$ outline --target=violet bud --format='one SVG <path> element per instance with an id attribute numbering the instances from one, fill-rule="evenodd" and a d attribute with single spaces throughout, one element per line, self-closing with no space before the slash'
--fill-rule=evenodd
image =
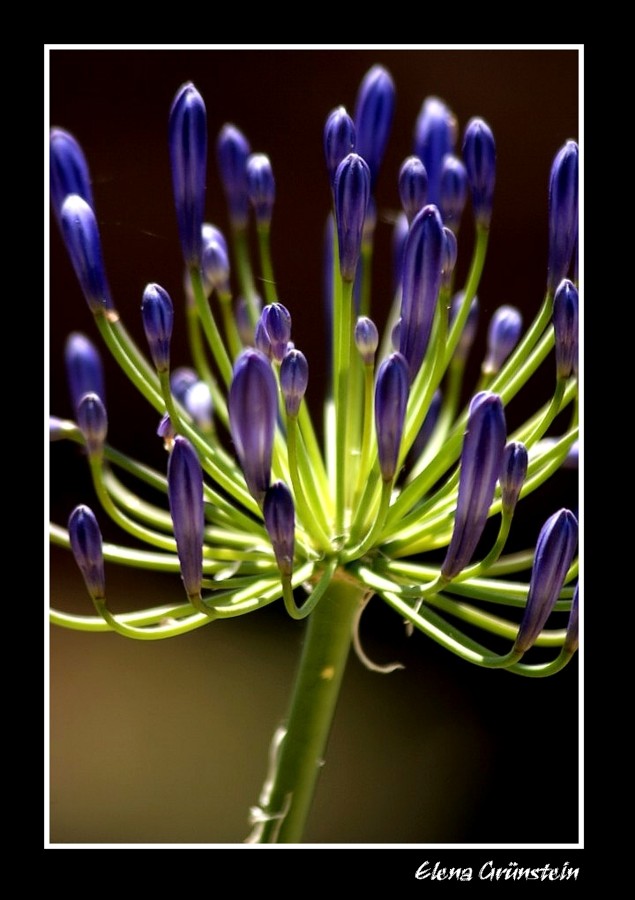
<path id="1" fill-rule="evenodd" d="M 199 380 L 190 386 L 185 395 L 183 401 L 183 405 L 192 418 L 196 425 L 204 431 L 208 431 L 212 428 L 213 420 L 213 406 L 211 394 L 208 385 L 203 381 Z"/>
<path id="2" fill-rule="evenodd" d="M 230 269 L 229 260 L 226 243 L 213 239 L 203 243 L 202 262 L 202 272 L 208 287 L 223 293 L 230 293 L 229 281 Z"/>
<path id="3" fill-rule="evenodd" d="M 76 562 L 81 572 L 90 595 L 93 600 L 105 600 L 105 578 L 102 536 L 95 516 L 91 509 L 84 505 L 79 505 L 71 513 L 68 523 L 68 529 L 71 548 Z"/>
<path id="4" fill-rule="evenodd" d="M 408 219 L 405 213 L 400 213 L 397 218 L 394 225 L 392 237 L 392 255 L 393 277 L 393 292 L 396 292 L 401 285 L 403 274 L 403 262 L 406 240 L 408 235 L 409 227 Z"/>
<path id="5" fill-rule="evenodd" d="M 549 243 L 547 288 L 552 294 L 568 273 L 577 241 L 578 229 L 578 146 L 574 141 L 568 140 L 556 156 L 552 165 L 549 187 Z"/>
<path id="6" fill-rule="evenodd" d="M 336 172 L 334 188 L 334 202 L 337 227 L 341 276 L 344 281 L 353 282 L 360 254 L 364 223 L 370 195 L 370 170 L 363 158 L 355 153 L 350 153 L 340 164 Z"/>
<path id="7" fill-rule="evenodd" d="M 112 304 L 103 262 L 100 236 L 94 212 L 87 202 L 78 195 L 74 194 L 68 196 L 63 203 L 60 214 L 64 241 L 81 288 L 87 302 L 92 312 L 96 313 L 112 308 Z"/>
<path id="8" fill-rule="evenodd" d="M 578 632 L 579 626 L 579 581 L 575 588 L 563 647 L 564 651 L 572 655 L 578 649 L 579 636 Z"/>
<path id="9" fill-rule="evenodd" d="M 280 387 L 284 398 L 286 412 L 289 417 L 298 415 L 301 402 L 305 394 L 308 384 L 308 363 L 304 354 L 300 351 L 292 349 L 284 357 L 280 366 Z"/>
<path id="10" fill-rule="evenodd" d="M 208 243 L 212 242 L 219 243 L 225 252 L 225 254 L 228 254 L 228 247 L 226 239 L 222 231 L 211 223 L 204 222 L 201 230 L 203 247 Z"/>
<path id="11" fill-rule="evenodd" d="M 384 482 L 392 481 L 396 473 L 409 393 L 409 371 L 407 362 L 401 353 L 394 353 L 382 362 L 377 374 L 375 389 L 375 419 L 379 465 L 382 478 Z"/>
<path id="12" fill-rule="evenodd" d="M 207 146 L 207 131 L 206 110 L 203 98 L 190 81 L 181 86 L 174 99 L 169 116 L 169 149 L 173 188 L 179 235 L 183 255 L 186 265 L 200 267 L 202 248 L 202 230 L 205 201 Z"/>
<path id="13" fill-rule="evenodd" d="M 408 362 L 411 382 L 415 377 L 426 353 L 441 283 L 445 240 L 442 221 L 437 206 L 427 205 L 417 215 L 411 225 L 406 241 L 404 256 L 402 285 L 400 351 Z"/>
<path id="14" fill-rule="evenodd" d="M 440 210 L 444 222 L 455 234 L 458 229 L 467 199 L 468 187 L 468 178 L 466 169 L 461 160 L 452 154 L 448 154 L 444 158 L 442 166 L 440 181 Z"/>
<path id="15" fill-rule="evenodd" d="M 163 439 L 166 449 L 171 448 L 172 443 L 176 434 L 173 427 L 169 414 L 165 413 L 162 417 L 157 428 L 157 435 Z"/>
<path id="16" fill-rule="evenodd" d="M 340 163 L 355 147 L 355 126 L 352 119 L 348 114 L 344 106 L 340 106 L 330 112 L 326 121 L 323 138 L 325 158 L 331 186 L 333 188 L 337 169 Z"/>
<path id="17" fill-rule="evenodd" d="M 170 374 L 170 385 L 171 391 L 176 400 L 183 405 L 187 393 L 192 386 L 200 379 L 194 369 L 187 367 L 179 367 Z"/>
<path id="18" fill-rule="evenodd" d="M 372 365 L 379 343 L 379 337 L 377 328 L 374 322 L 368 317 L 361 316 L 357 320 L 354 331 L 354 338 L 356 346 L 365 365 Z"/>
<path id="19" fill-rule="evenodd" d="M 578 292 L 571 281 L 564 279 L 559 285 L 554 296 L 553 309 L 553 321 L 555 341 L 556 370 L 558 378 L 567 378 L 573 373 L 577 375 L 578 359 Z"/>
<path id="20" fill-rule="evenodd" d="M 506 438 L 506 426 L 503 406 L 500 396 L 491 392 L 485 391 L 476 394 L 470 405 L 461 458 L 457 505 L 452 535 L 441 570 L 441 575 L 450 580 L 460 573 L 470 561 L 483 532 L 494 495 L 496 483 L 500 475 Z"/>
<path id="21" fill-rule="evenodd" d="M 458 246 L 456 237 L 453 231 L 445 225 L 443 229 L 444 239 L 442 270 L 442 283 L 445 288 L 449 288 L 451 284 L 452 276 L 456 263 L 458 255 Z"/>
<path id="22" fill-rule="evenodd" d="M 204 526 L 203 473 L 196 451 L 190 442 L 179 434 L 174 439 L 172 450 L 169 457 L 167 478 L 168 482 L 168 496 L 183 584 L 189 598 L 201 596 Z"/>
<path id="23" fill-rule="evenodd" d="M 270 343 L 272 357 L 280 363 L 286 354 L 291 332 L 291 317 L 289 311 L 283 304 L 277 302 L 265 306 L 261 314 L 259 322 L 263 325 Z"/>
<path id="24" fill-rule="evenodd" d="M 442 100 L 435 97 L 428 97 L 424 101 L 415 126 L 414 154 L 422 160 L 428 176 L 428 202 L 439 206 L 441 202 L 440 186 L 443 161 L 447 154 L 453 153 L 457 138 L 457 122 L 455 116 Z"/>
<path id="25" fill-rule="evenodd" d="M 254 208 L 256 221 L 259 226 L 269 226 L 271 222 L 275 197 L 275 182 L 269 157 L 264 154 L 253 154 L 248 158 L 246 169 L 248 194 L 250 202 Z"/>
<path id="26" fill-rule="evenodd" d="M 72 407 L 75 415 L 80 400 L 83 394 L 91 392 L 96 394 L 105 402 L 104 376 L 101 358 L 95 345 L 84 335 L 78 332 L 73 332 L 67 337 L 64 354 L 67 378 L 71 399 Z"/>
<path id="27" fill-rule="evenodd" d="M 474 215 L 477 226 L 488 229 L 491 221 L 496 170 L 496 151 L 494 137 L 489 125 L 482 119 L 474 118 L 469 121 L 465 132 L 462 151 L 471 191 L 472 205 Z"/>
<path id="28" fill-rule="evenodd" d="M 414 217 L 426 203 L 428 179 L 425 167 L 418 156 L 410 156 L 403 163 L 399 172 L 398 185 L 401 205 L 410 223 Z"/>
<path id="29" fill-rule="evenodd" d="M 245 349 L 235 362 L 228 398 L 228 406 L 230 429 L 236 451 L 249 491 L 260 505 L 270 482 L 272 452 L 278 408 L 278 400 L 276 379 L 268 359 L 257 349 Z"/>
<path id="30" fill-rule="evenodd" d="M 476 336 L 478 326 L 479 308 L 478 296 L 474 296 L 472 300 L 468 314 L 455 351 L 454 358 L 460 361 L 466 361 Z M 462 307 L 464 300 L 464 293 L 462 291 L 454 295 L 449 314 L 449 324 L 451 328 Z"/>
<path id="31" fill-rule="evenodd" d="M 108 425 L 106 409 L 100 397 L 94 393 L 85 393 L 77 405 L 77 423 L 85 439 L 88 451 L 90 455 L 101 453 L 107 435 Z"/>
<path id="32" fill-rule="evenodd" d="M 294 547 L 295 517 L 294 503 L 289 489 L 281 480 L 271 485 L 266 492 L 263 504 L 263 516 L 266 529 L 270 538 L 278 567 L 282 576 L 287 577 L 291 576 L 293 569 Z"/>
<path id="33" fill-rule="evenodd" d="M 366 160 L 370 171 L 371 191 L 374 187 L 385 150 L 393 120 L 395 105 L 395 87 L 392 77 L 382 65 L 374 65 L 363 78 L 357 96 L 354 119 L 356 136 L 356 152 Z"/>
<path id="34" fill-rule="evenodd" d="M 273 355 L 270 337 L 267 331 L 265 322 L 261 314 L 256 324 L 254 334 L 254 344 L 257 349 L 266 356 L 269 361 L 273 360 Z"/>
<path id="35" fill-rule="evenodd" d="M 524 653 L 535 643 L 558 599 L 575 554 L 578 536 L 578 521 L 569 509 L 561 509 L 547 520 L 540 532 L 536 547 L 526 606 L 514 646 L 514 650 Z"/>
<path id="36" fill-rule="evenodd" d="M 217 142 L 217 158 L 220 176 L 227 201 L 230 219 L 233 227 L 239 229 L 245 228 L 248 220 L 249 200 L 247 182 L 247 160 L 251 151 L 249 143 L 240 130 L 231 124 L 225 124 L 221 130 Z"/>
<path id="37" fill-rule="evenodd" d="M 150 283 L 145 288 L 142 301 L 142 316 L 145 333 L 153 363 L 159 373 L 169 371 L 170 346 L 173 324 L 173 306 L 170 296 L 159 284 Z"/>
<path id="38" fill-rule="evenodd" d="M 50 135 L 50 193 L 53 210 L 60 224 L 60 217 L 62 204 L 68 195 L 73 194 L 80 196 L 93 209 L 94 203 L 89 170 L 85 156 L 81 147 L 73 135 L 61 128 L 52 128 Z"/>
<path id="39" fill-rule="evenodd" d="M 503 305 L 496 310 L 492 317 L 488 331 L 488 350 L 482 366 L 483 373 L 487 375 L 493 375 L 497 374 L 505 361 L 509 356 L 519 340 L 522 328 L 522 316 L 519 310 L 511 306 Z"/>
<path id="40" fill-rule="evenodd" d="M 524 444 L 518 441 L 508 442 L 504 449 L 501 473 L 499 478 L 502 495 L 502 504 L 503 512 L 509 515 L 513 513 L 526 477 L 528 465 L 528 453 Z"/>

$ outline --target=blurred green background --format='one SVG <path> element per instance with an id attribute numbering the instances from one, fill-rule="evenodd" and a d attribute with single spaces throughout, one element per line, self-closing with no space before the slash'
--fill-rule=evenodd
<path id="1" fill-rule="evenodd" d="M 272 240 L 279 295 L 293 315 L 293 338 L 310 360 L 309 403 L 317 409 L 323 391 L 322 239 L 329 198 L 322 148 L 322 126 L 331 108 L 344 103 L 352 114 L 359 81 L 376 61 L 389 68 L 397 88 L 396 118 L 377 189 L 379 219 L 373 284 L 375 316 L 380 324 L 390 305 L 390 226 L 398 207 L 396 181 L 401 161 L 411 152 L 414 122 L 426 95 L 440 95 L 455 111 L 462 131 L 472 114 L 486 117 L 497 139 L 498 169 L 490 250 L 480 290 L 481 326 L 471 371 L 477 372 L 490 314 L 503 302 L 520 306 L 528 321 L 543 297 L 546 269 L 547 184 L 552 157 L 566 139 L 578 137 L 578 53 L 574 50 L 94 50 L 50 50 L 50 124 L 71 130 L 82 144 L 90 165 L 108 275 L 116 303 L 129 329 L 144 346 L 139 312 L 143 288 L 149 280 L 162 284 L 176 301 L 174 365 L 187 363 L 181 295 L 182 276 L 167 153 L 167 118 L 173 96 L 182 82 L 192 79 L 206 101 L 210 138 L 207 219 L 226 229 L 226 215 L 215 163 L 214 141 L 227 120 L 244 130 L 254 150 L 269 153 L 278 185 Z M 284 715 L 304 629 L 276 605 L 253 615 L 216 624 L 175 640 L 143 644 L 112 636 L 50 630 L 50 840 L 55 843 L 238 843 L 246 837 L 248 808 L 257 802 L 272 733 Z M 372 674 L 351 658 L 306 840 L 317 843 L 566 843 L 578 840 L 578 662 L 550 680 L 527 680 L 466 665 L 420 635 L 406 638 L 399 618 L 374 599 L 361 622 L 366 652 L 377 662 L 402 661 L 407 669 L 387 676 Z M 50 412 L 71 415 L 63 368 L 63 340 L 74 329 L 98 339 L 53 221 L 50 238 Z M 110 442 L 163 470 L 166 456 L 155 434 L 157 416 L 138 399 L 117 368 L 106 361 Z M 81 453 L 73 447 L 51 446 L 49 480 L 52 519 L 64 524 L 75 503 L 94 501 Z M 114 609 L 135 608 L 182 596 L 179 579 L 108 566 L 108 595 Z M 562 472 L 553 488 L 532 497 L 514 534 L 520 547 L 534 543 L 543 520 L 563 504 L 577 509 L 575 474 Z M 90 604 L 71 555 L 52 547 L 50 562 L 51 604 L 69 611 L 90 612 Z M 549 364 L 531 389 L 507 409 L 510 428 L 549 394 L 553 375 Z M 459 241 L 459 273 L 468 265 L 471 231 L 467 213 Z M 105 539 L 119 537 L 101 517 Z"/>

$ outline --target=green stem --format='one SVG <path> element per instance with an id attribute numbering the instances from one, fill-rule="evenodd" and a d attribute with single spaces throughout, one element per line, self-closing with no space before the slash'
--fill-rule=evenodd
<path id="1" fill-rule="evenodd" d="M 310 616 L 308 627 L 283 738 L 273 761 L 273 771 L 268 775 L 261 797 L 255 829 L 250 839 L 255 843 L 297 843 L 301 841 L 324 756 L 352 638 L 353 620 L 366 591 L 362 586 L 348 581 L 334 580 Z"/>

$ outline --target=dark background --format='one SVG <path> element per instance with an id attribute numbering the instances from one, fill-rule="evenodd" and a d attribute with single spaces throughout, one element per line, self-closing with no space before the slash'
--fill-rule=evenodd
<path id="1" fill-rule="evenodd" d="M 390 304 L 390 224 L 398 207 L 396 180 L 401 162 L 412 150 L 413 125 L 425 96 L 440 95 L 457 114 L 461 132 L 471 115 L 484 116 L 497 138 L 498 169 L 490 250 L 480 289 L 481 323 L 472 369 L 477 371 L 490 314 L 503 302 L 520 306 L 528 323 L 541 302 L 546 276 L 547 188 L 551 161 L 562 143 L 578 135 L 578 55 L 576 50 L 51 50 L 49 74 L 50 124 L 69 129 L 82 144 L 90 165 L 108 275 L 115 302 L 130 331 L 144 347 L 139 311 L 143 287 L 151 280 L 164 286 L 176 302 L 174 365 L 187 363 L 181 296 L 182 272 L 171 193 L 166 122 L 173 96 L 183 81 L 194 80 L 207 105 L 210 150 L 206 218 L 225 230 L 227 221 L 213 153 L 216 135 L 227 120 L 244 130 L 254 151 L 269 153 L 278 185 L 271 243 L 279 295 L 293 315 L 293 338 L 310 360 L 309 404 L 318 408 L 323 385 L 319 374 L 325 339 L 322 321 L 322 239 L 329 198 L 322 148 L 322 126 L 331 108 L 344 103 L 352 115 L 359 81 L 376 61 L 388 67 L 398 88 L 395 119 L 377 190 L 379 220 L 373 280 L 374 315 L 380 324 Z M 141 644 L 110 635 L 84 635 L 52 628 L 50 648 L 50 838 L 59 843 L 238 843 L 247 835 L 247 809 L 256 802 L 264 775 L 268 742 L 285 709 L 303 631 L 277 607 L 219 624 L 172 641 Z M 366 651 L 378 662 L 400 659 L 408 668 L 388 676 L 373 675 L 351 659 L 306 840 L 318 843 L 571 843 L 579 839 L 577 661 L 551 680 L 524 679 L 467 665 L 418 634 L 406 640 L 399 618 L 375 599 L 362 620 Z M 53 221 L 50 236 L 50 409 L 56 415 L 71 416 L 63 368 L 63 345 L 68 332 L 78 329 L 99 340 Z M 114 365 L 107 364 L 109 439 L 116 446 L 163 469 L 166 459 L 155 433 L 157 415 L 140 400 Z M 81 454 L 72 447 L 52 445 L 49 470 L 52 519 L 64 524 L 75 503 L 93 501 Z M 179 579 L 109 567 L 106 574 L 113 604 L 133 608 L 180 596 Z M 75 564 L 67 552 L 51 548 L 51 601 L 57 608 L 88 613 L 91 607 Z M 519 534 L 527 546 L 535 541 L 541 523 L 561 505 L 575 505 L 575 475 L 563 472 L 553 489 L 528 500 Z M 550 395 L 553 362 L 508 410 L 510 428 Z M 467 211 L 459 240 L 459 275 L 469 262 L 471 231 Z"/>

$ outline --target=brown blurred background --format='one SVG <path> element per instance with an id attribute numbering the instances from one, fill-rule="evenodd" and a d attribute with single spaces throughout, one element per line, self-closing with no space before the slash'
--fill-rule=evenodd
<path id="1" fill-rule="evenodd" d="M 484 116 L 497 141 L 498 167 L 490 251 L 481 285 L 481 335 L 474 351 L 473 371 L 477 371 L 490 314 L 503 302 L 520 306 L 528 322 L 541 301 L 545 283 L 547 188 L 551 160 L 564 141 L 578 134 L 578 56 L 576 50 L 52 50 L 50 54 L 50 124 L 70 130 L 82 144 L 90 166 L 109 279 L 118 310 L 141 345 L 140 299 L 146 282 L 160 282 L 175 300 L 174 366 L 188 362 L 181 299 L 182 271 L 172 199 L 167 146 L 167 115 L 175 92 L 186 79 L 194 81 L 207 103 L 210 148 L 206 218 L 226 230 L 226 215 L 215 162 L 214 139 L 228 120 L 246 132 L 253 150 L 270 154 L 278 193 L 271 238 L 280 299 L 292 310 L 294 339 L 311 364 L 308 400 L 316 408 L 321 396 L 320 364 L 324 350 L 321 256 L 329 194 L 322 149 L 322 128 L 329 110 L 343 103 L 353 115 L 358 84 L 376 61 L 388 67 L 398 88 L 395 119 L 377 190 L 379 220 L 374 274 L 374 314 L 381 323 L 390 303 L 390 224 L 398 207 L 396 181 L 401 161 L 411 152 L 414 123 L 425 96 L 440 95 L 456 113 L 462 131 L 471 115 Z M 268 743 L 285 710 L 303 630 L 275 607 L 170 641 L 142 644 L 110 635 L 85 635 L 52 628 L 50 648 L 50 837 L 58 843 L 239 843 L 247 835 L 247 809 L 256 802 L 265 771 Z M 406 639 L 399 619 L 375 599 L 363 617 L 363 639 L 369 655 L 378 662 L 400 659 L 408 668 L 387 677 L 369 673 L 352 657 L 306 840 L 318 843 L 560 843 L 578 840 L 577 773 L 578 724 L 577 663 L 550 680 L 530 680 L 468 666 L 420 635 Z M 71 416 L 63 368 L 63 345 L 68 332 L 78 329 L 99 340 L 53 221 L 50 242 L 50 412 Z M 108 437 L 114 445 L 163 469 L 166 457 L 155 434 L 156 416 L 107 360 Z M 64 524 L 73 505 L 93 498 L 81 455 L 74 447 L 53 444 L 50 455 L 51 518 Z M 111 566 L 106 570 L 110 597 L 117 608 L 144 606 L 180 596 L 180 580 Z M 576 476 L 563 472 L 554 490 L 532 497 L 515 539 L 526 546 L 535 541 L 541 523 L 560 506 L 576 504 Z M 90 612 L 90 603 L 70 554 L 51 549 L 51 603 L 64 610 Z M 553 371 L 547 366 L 536 384 L 507 410 L 510 425 L 549 396 Z M 468 263 L 472 231 L 467 210 L 459 244 L 459 274 Z M 106 538 L 118 536 L 103 523 Z"/>

